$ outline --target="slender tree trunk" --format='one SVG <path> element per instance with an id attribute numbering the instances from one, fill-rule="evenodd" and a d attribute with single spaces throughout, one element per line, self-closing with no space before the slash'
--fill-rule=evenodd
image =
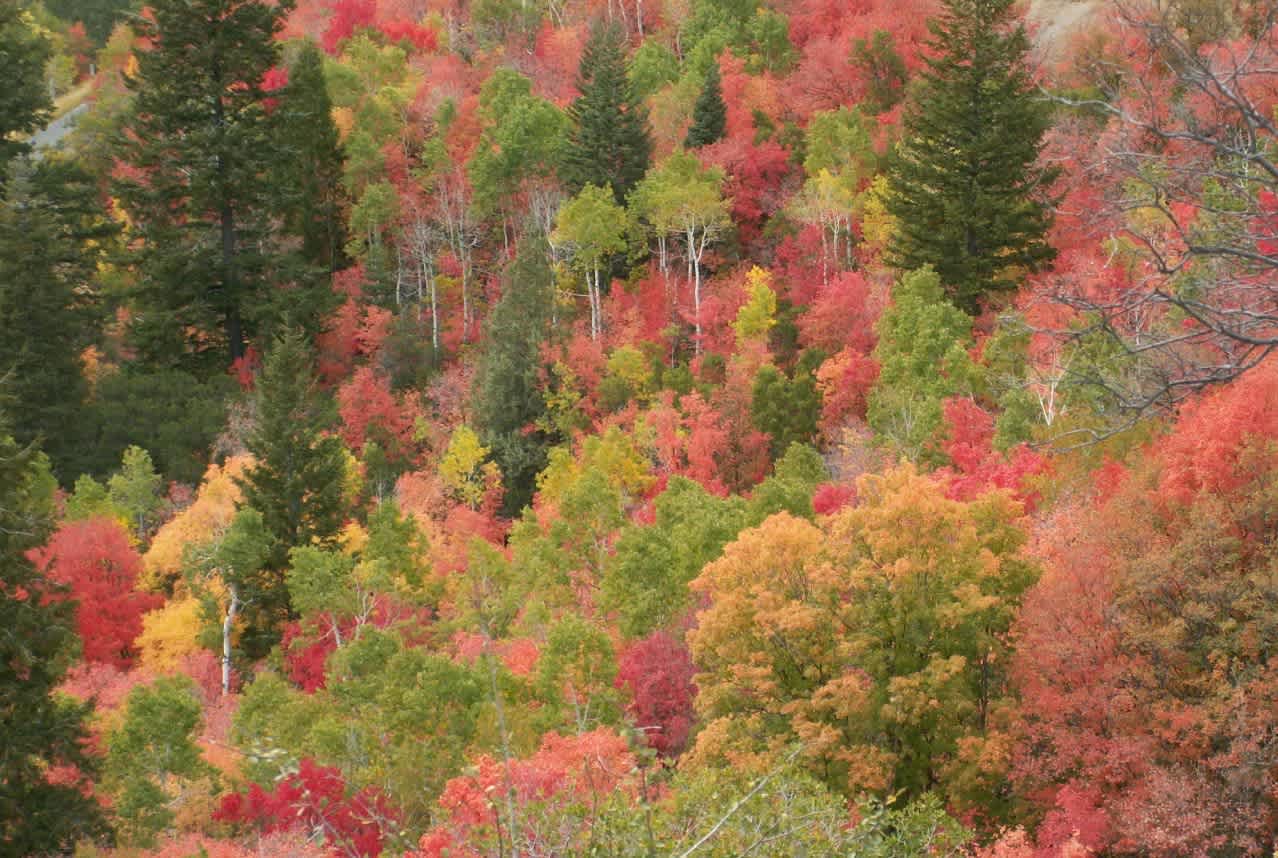
<path id="1" fill-rule="evenodd" d="M 242 605 L 238 595 L 238 587 L 231 582 L 228 586 L 230 601 L 224 620 L 222 628 L 222 692 L 223 696 L 229 695 L 230 691 L 232 662 L 231 655 L 232 650 L 231 638 L 234 622 Z"/>

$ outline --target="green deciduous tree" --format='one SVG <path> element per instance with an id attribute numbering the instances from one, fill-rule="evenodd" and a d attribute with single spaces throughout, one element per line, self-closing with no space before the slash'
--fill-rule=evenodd
<path id="1" fill-rule="evenodd" d="M 627 74 L 624 33 L 616 24 L 600 23 L 593 29 L 581 59 L 576 86 L 580 96 L 568 109 L 572 126 L 562 174 L 574 192 L 590 184 L 610 188 L 619 204 L 647 171 L 652 151 L 647 111 L 639 99 Z"/>
<path id="2" fill-rule="evenodd" d="M 893 290 L 893 303 L 884 311 L 878 323 L 879 340 L 873 355 L 880 365 L 880 378 L 869 396 L 867 416 L 870 427 L 912 458 L 922 454 L 942 424 L 942 402 L 946 397 L 972 392 L 976 370 L 967 352 L 971 337 L 970 319 L 945 298 L 937 273 L 927 268 L 905 274 Z"/>
<path id="3" fill-rule="evenodd" d="M 625 210 L 615 202 L 613 195 L 607 188 L 589 184 L 560 209 L 556 228 L 551 238 L 554 244 L 565 249 L 585 276 L 590 310 L 590 331 L 592 339 L 598 340 L 603 330 L 602 306 L 603 280 L 609 269 L 608 262 L 611 257 L 625 249 L 627 220 Z"/>
<path id="4" fill-rule="evenodd" d="M 699 350 L 701 330 L 701 305 L 703 278 L 702 260 L 709 246 L 720 239 L 731 224 L 727 201 L 721 193 L 725 173 L 718 167 L 706 168 L 694 154 L 677 152 L 648 174 L 636 188 L 630 204 L 651 226 L 658 240 L 659 262 L 663 274 L 669 275 L 669 257 L 666 241 L 673 235 L 684 242 L 688 279 L 692 286 L 694 326 Z"/>
<path id="5" fill-rule="evenodd" d="M 192 682 L 184 676 L 160 679 L 152 685 L 136 687 L 128 696 L 123 721 L 107 738 L 106 776 L 116 798 L 115 811 L 121 822 L 121 833 L 134 844 L 146 845 L 172 823 L 174 816 L 171 807 L 182 782 L 208 773 L 210 769 L 193 738 L 201 723 L 201 707 Z"/>
<path id="6" fill-rule="evenodd" d="M 899 222 L 889 250 L 896 265 L 904 270 L 933 265 L 954 302 L 971 314 L 986 294 L 1015 288 L 1019 276 L 1038 269 L 1055 256 L 1045 237 L 1052 218 L 1045 192 L 1055 173 L 1036 165 L 1050 110 L 1035 90 L 1025 59 L 1030 45 L 1022 25 L 1015 24 L 1012 0 L 944 0 L 945 12 L 931 24 L 930 52 L 914 102 L 907 111 L 902 142 L 892 163 L 888 210 Z"/>

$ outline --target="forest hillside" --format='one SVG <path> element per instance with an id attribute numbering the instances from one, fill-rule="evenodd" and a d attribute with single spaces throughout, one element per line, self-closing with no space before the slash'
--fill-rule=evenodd
<path id="1" fill-rule="evenodd" d="M 1278 850 L 1278 463 L 1278 15 L 1269 0 L 523 0 L 0 0 L 0 855 L 99 858 L 554 858 L 791 858 L 1245 858 Z"/>

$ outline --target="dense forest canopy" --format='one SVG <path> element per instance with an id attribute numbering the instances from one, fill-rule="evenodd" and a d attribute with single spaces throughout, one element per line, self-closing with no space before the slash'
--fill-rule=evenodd
<path id="1" fill-rule="evenodd" d="M 876 856 L 883 858 L 1261 858 L 1278 844 L 1278 358 L 1278 6 L 1261 0 L 475 0 L 10 0 L 0 3 L 0 695 L 0 855 L 134 858 Z"/>

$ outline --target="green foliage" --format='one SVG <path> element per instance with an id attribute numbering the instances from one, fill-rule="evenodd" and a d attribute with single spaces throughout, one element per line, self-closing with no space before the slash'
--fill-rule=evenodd
<path id="1" fill-rule="evenodd" d="M 505 272 L 503 295 L 488 317 L 488 337 L 480 361 L 474 388 L 473 409 L 482 440 L 501 470 L 505 488 L 503 512 L 513 516 L 531 501 L 536 477 L 546 462 L 546 451 L 551 441 L 543 431 L 524 431 L 535 424 L 546 410 L 540 387 L 541 344 L 549 334 L 552 303 L 552 275 L 542 249 L 529 239 L 519 245 L 516 256 Z"/>
<path id="2" fill-rule="evenodd" d="M 120 832 L 129 842 L 143 846 L 150 845 L 156 835 L 171 825 L 174 815 L 169 808 L 180 779 L 190 779 L 209 772 L 193 739 L 201 724 L 201 707 L 192 682 L 184 676 L 158 679 L 153 685 L 135 687 L 127 698 L 123 722 L 107 736 L 106 777 L 116 797 L 115 811 L 120 821 Z"/>
<path id="3" fill-rule="evenodd" d="M 560 209 L 556 228 L 552 238 L 555 244 L 569 250 L 577 264 L 587 271 L 598 270 L 609 257 L 625 249 L 626 213 L 606 187 L 588 184 Z"/>
<path id="4" fill-rule="evenodd" d="M 18 138 L 42 127 L 50 113 L 51 106 L 44 82 L 45 66 L 52 53 L 49 40 L 36 29 L 26 2 L 9 2 L 0 7 L 0 55 L 5 58 L 5 85 L 0 94 L 0 192 L 4 190 L 5 178 L 11 160 L 29 149 L 28 145 Z"/>
<path id="5" fill-rule="evenodd" d="M 155 470 L 150 454 L 140 447 L 131 446 L 124 451 L 120 470 L 109 478 L 107 485 L 108 500 L 111 505 L 125 514 L 138 535 L 145 534 L 149 529 L 151 518 L 161 505 L 162 478 Z"/>
<path id="6" fill-rule="evenodd" d="M 876 29 L 869 39 L 855 39 L 852 48 L 852 62 L 862 73 L 867 83 L 866 94 L 862 104 L 869 113 L 878 114 L 892 109 L 904 96 L 909 73 L 904 60 L 896 50 L 892 33 Z"/>
<path id="7" fill-rule="evenodd" d="M 784 454 L 776 464 L 773 474 L 758 485 L 752 494 L 748 504 L 745 525 L 755 526 L 770 516 L 784 511 L 798 517 L 810 519 L 814 517 L 812 497 L 817 486 L 829 480 L 829 472 L 819 452 L 809 445 L 795 442 L 787 447 Z"/>
<path id="8" fill-rule="evenodd" d="M 42 0 L 44 8 L 68 23 L 82 22 L 89 37 L 96 45 L 105 43 L 113 28 L 127 13 L 136 9 L 138 5 L 137 0 Z"/>
<path id="9" fill-rule="evenodd" d="M 751 412 L 754 425 L 771 437 L 773 453 L 777 455 L 789 449 L 792 444 L 806 444 L 812 441 L 817 432 L 822 406 L 822 396 L 811 369 L 796 367 L 792 378 L 788 378 L 773 365 L 767 364 L 760 369 L 753 384 Z"/>
<path id="10" fill-rule="evenodd" d="M 551 102 L 533 96 L 529 80 L 511 69 L 498 69 L 489 77 L 480 93 L 481 114 L 487 126 L 482 134 L 479 145 L 466 167 L 474 190 L 474 201 L 479 214 L 484 217 L 509 204 L 522 193 L 551 183 L 559 166 L 563 161 L 569 125 L 567 115 Z"/>
<path id="11" fill-rule="evenodd" d="M 236 715 L 233 736 L 247 752 L 249 776 L 266 784 L 305 756 L 339 768 L 352 786 L 376 785 L 387 792 L 395 805 L 406 813 L 405 826 L 423 828 L 444 783 L 462 767 L 483 710 L 485 684 L 479 671 L 418 647 L 406 647 L 397 634 L 365 627 L 359 638 L 344 645 L 330 659 L 326 687 L 309 695 L 293 689 L 274 673 L 263 673 L 248 687 Z"/>
<path id="12" fill-rule="evenodd" d="M 535 683 L 538 695 L 547 708 L 537 714 L 540 725 L 545 729 L 581 734 L 602 725 L 615 724 L 621 715 L 619 697 L 614 685 L 617 674 L 617 664 L 611 641 L 605 630 L 577 616 L 568 615 L 552 626 L 539 656 Z"/>
<path id="13" fill-rule="evenodd" d="M 106 829 L 99 804 L 83 790 L 97 769 L 96 759 L 84 753 L 89 738 L 85 722 L 93 707 L 55 694 L 77 649 L 73 603 L 42 598 L 60 592 L 58 587 L 38 573 L 26 553 L 40 545 L 50 529 L 34 449 L 20 447 L 3 432 L 4 415 L 0 415 L 0 630 L 0 731 L 5 749 L 0 755 L 0 852 L 17 856 L 67 852 L 79 839 L 101 835 Z M 52 783 L 46 776 L 50 766 L 75 765 L 76 776 L 71 783 Z"/>
<path id="14" fill-rule="evenodd" d="M 969 318 L 945 298 L 938 275 L 928 267 L 905 274 L 893 290 L 893 304 L 883 312 L 877 327 L 879 339 L 874 355 L 880 366 L 879 380 L 868 399 L 867 419 L 874 431 L 913 459 L 926 453 L 942 423 L 942 401 L 947 397 L 971 392 L 977 373 L 967 352 L 971 338 Z"/>
<path id="15" fill-rule="evenodd" d="M 279 173 L 272 181 L 272 189 L 280 195 L 279 205 L 288 232 L 301 237 L 301 255 L 306 262 L 330 273 L 344 267 L 346 193 L 342 184 L 344 157 L 332 115 L 332 106 L 325 77 L 323 56 L 314 42 L 306 41 L 289 69 L 289 82 L 280 95 L 279 104 L 271 116 L 283 151 L 278 163 Z"/>
<path id="16" fill-rule="evenodd" d="M 904 122 L 904 135 L 892 162 L 887 208 L 898 224 L 889 249 L 895 265 L 906 270 L 932 265 L 956 305 L 974 314 L 985 295 L 1015 288 L 1022 274 L 1038 270 L 1055 256 L 1045 237 L 1052 215 L 1044 193 L 1056 174 L 1035 165 L 1051 110 L 1037 92 L 1025 60 L 1030 45 L 1022 25 L 1016 22 L 1011 0 L 945 0 L 945 14 L 930 24 L 932 53 Z"/>
<path id="17" fill-rule="evenodd" d="M 721 140 L 726 131 L 727 110 L 723 98 L 720 70 L 717 61 L 709 67 L 702 90 L 694 106 L 692 121 L 684 142 L 685 148 L 699 148 Z"/>
<path id="18" fill-rule="evenodd" d="M 628 75 L 637 98 L 645 99 L 653 95 L 665 86 L 679 80 L 679 60 L 670 49 L 656 39 L 646 39 L 635 51 L 630 61 Z"/>
<path id="19" fill-rule="evenodd" d="M 859 110 L 844 107 L 836 110 L 820 111 L 813 115 L 806 129 L 803 166 L 807 176 L 814 176 L 823 169 L 837 175 L 850 175 L 854 186 L 875 171 L 876 157 L 870 132 L 863 114 Z"/>
<path id="20" fill-rule="evenodd" d="M 220 375 L 202 381 L 182 370 L 168 369 L 149 371 L 136 365 L 127 365 L 104 375 L 97 383 L 87 418 L 97 434 L 90 446 L 89 473 L 104 474 L 113 469 L 129 446 L 137 446 L 150 451 L 159 470 L 166 478 L 189 483 L 198 483 L 207 465 L 210 446 L 225 423 L 228 398 L 235 385 L 230 376 Z"/>
<path id="21" fill-rule="evenodd" d="M 272 544 L 264 567 L 272 572 L 273 583 L 263 587 L 256 601 L 266 626 L 255 627 L 245 638 L 246 649 L 260 655 L 275 636 L 277 620 L 289 614 L 287 595 L 282 578 L 290 548 L 298 546 L 332 546 L 345 519 L 346 456 L 340 440 L 324 432 L 331 420 L 330 410 L 315 389 L 309 353 L 299 333 L 293 331 L 276 340 L 258 380 L 256 389 L 257 421 L 245 443 L 255 462 L 240 481 L 244 505 L 259 512 Z"/>
<path id="22" fill-rule="evenodd" d="M 71 495 L 67 498 L 64 516 L 65 520 L 74 521 L 97 517 L 125 518 L 126 514 L 110 501 L 106 487 L 88 474 L 82 474 L 76 481 Z"/>
<path id="23" fill-rule="evenodd" d="M 94 341 L 101 316 L 97 289 L 98 269 L 118 230 L 107 220 L 91 177 L 71 163 L 47 159 L 34 166 L 18 161 L 8 178 L 7 194 L 0 202 L 0 375 L 8 375 L 5 393 L 13 399 L 14 435 L 21 444 L 40 439 L 64 483 L 93 466 L 90 450 L 92 425 L 82 417 L 88 393 L 80 353 Z"/>
<path id="24" fill-rule="evenodd" d="M 679 621 L 691 606 L 688 584 L 746 524 L 746 503 L 739 498 L 717 498 L 699 484 L 683 477 L 671 477 L 665 491 L 654 502 L 654 524 L 646 526 L 629 525 L 621 534 L 601 580 L 601 603 L 608 611 L 618 613 L 618 628 L 627 639 L 640 638 L 657 629 L 671 626 Z"/>
<path id="25" fill-rule="evenodd" d="M 625 37 L 618 25 L 601 23 L 593 28 L 581 59 L 576 86 L 580 96 L 571 104 L 568 114 L 572 125 L 562 173 L 572 191 L 578 191 L 588 185 L 610 188 L 618 204 L 647 171 L 652 151 L 647 112 L 626 72 Z"/>
<path id="26" fill-rule="evenodd" d="M 285 281 L 291 285 L 286 309 L 294 322 L 314 325 L 328 297 L 327 276 L 307 277 L 296 263 L 296 251 L 283 242 L 272 185 L 283 160 L 300 156 L 286 147 L 265 106 L 268 95 L 260 88 L 266 72 L 281 62 L 277 36 L 293 4 L 246 0 L 158 0 L 149 4 L 151 15 L 134 19 L 135 30 L 151 47 L 137 54 L 137 74 L 126 81 L 137 97 L 119 155 L 133 170 L 116 185 L 118 195 L 136 230 L 140 276 L 133 298 L 137 306 L 132 333 L 143 357 L 160 365 L 178 364 L 205 372 L 243 357 L 248 343 L 280 321 L 276 287 Z"/>

